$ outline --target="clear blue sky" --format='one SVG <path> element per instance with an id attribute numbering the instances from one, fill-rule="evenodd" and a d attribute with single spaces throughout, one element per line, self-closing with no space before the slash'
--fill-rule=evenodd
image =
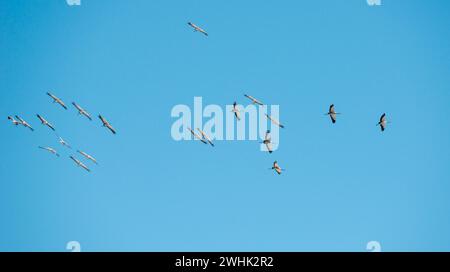
<path id="1" fill-rule="evenodd" d="M 450 1 L 383 0 L 380 7 L 369 7 L 365 0 L 277 1 L 166 1 L 82 0 L 82 6 L 70 7 L 62 0 L 5 0 L 0 2 L 0 115 L 3 121 L 0 127 L 0 251 L 64 251 L 67 241 L 80 241 L 83 251 L 365 251 L 366 242 L 374 240 L 381 242 L 383 251 L 450 251 L 450 245 L 450 122 L 450 30 Z M 282 131 L 279 150 L 270 155 L 260 152 L 258 142 L 217 142 L 214 149 L 195 142 L 174 142 L 170 136 L 172 107 L 177 104 L 192 105 L 194 96 L 202 96 L 204 104 L 228 105 L 236 101 L 246 103 L 243 94 L 248 92 L 269 104 L 280 104 L 280 117 L 287 128 Z M 88 173 L 77 167 L 67 157 L 73 153 L 60 146 L 53 132 L 37 123 L 36 112 L 52 121 L 60 135 L 72 145 L 95 156 L 100 163 Z M 92 122 L 78 116 L 71 105 L 67 111 L 52 103 L 46 91 L 51 91 L 69 104 L 74 100 L 96 116 Z M 19 114 L 35 126 L 35 133 L 9 124 L 5 117 Z M 115 136 L 99 126 L 98 113 L 108 118 L 119 133 Z M 324 114 L 332 102 L 342 114 L 334 126 Z M 384 134 L 374 125 L 384 111 L 392 122 Z M 209 38 L 194 32 L 186 25 L 189 20 L 209 31 Z M 276 159 L 287 171 L 280 176 L 267 169 Z M 39 145 L 56 147 L 62 156 L 57 158 L 38 149 Z"/>

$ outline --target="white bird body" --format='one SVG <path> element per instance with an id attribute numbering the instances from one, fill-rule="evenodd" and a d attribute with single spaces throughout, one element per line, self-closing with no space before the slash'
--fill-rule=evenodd
<path id="1" fill-rule="evenodd" d="M 98 116 L 102 122 L 104 127 L 106 127 L 114 134 L 116 134 L 116 131 L 115 130 L 111 125 L 105 118 L 100 115 Z"/>
<path id="2" fill-rule="evenodd" d="M 283 125 L 277 120 L 271 117 L 270 115 L 266 114 L 265 114 L 268 119 L 269 120 L 274 124 L 280 127 L 280 128 L 284 128 L 284 125 Z"/>
<path id="3" fill-rule="evenodd" d="M 95 158 L 94 158 L 90 155 L 82 151 L 78 150 L 77 152 L 84 156 L 86 158 L 92 161 L 96 164 L 98 164 Z"/>
<path id="4" fill-rule="evenodd" d="M 71 159 L 80 167 L 81 167 L 87 171 L 90 172 L 90 169 L 80 161 L 72 156 L 70 156 Z"/>
<path id="5" fill-rule="evenodd" d="M 63 108 L 67 110 L 67 108 L 63 101 L 54 95 L 48 92 L 47 93 L 48 97 L 49 96 L 53 99 L 53 103 L 55 103 L 55 102 L 62 106 Z"/>
<path id="6" fill-rule="evenodd" d="M 29 124 L 23 119 L 19 116 L 17 115 L 15 115 L 16 119 L 18 119 L 21 125 L 22 125 L 28 128 L 32 131 L 34 131 L 34 130 L 31 126 L 30 124 Z"/>
<path id="7" fill-rule="evenodd" d="M 55 149 L 54 149 L 50 147 L 45 147 L 39 146 L 39 148 L 47 151 L 57 156 L 58 157 L 60 156 Z"/>
<path id="8" fill-rule="evenodd" d="M 251 100 L 253 104 L 256 104 L 262 106 L 264 105 L 262 102 L 251 96 L 246 94 L 244 94 L 244 96 Z"/>
<path id="9" fill-rule="evenodd" d="M 201 133 L 202 139 L 207 141 L 210 145 L 214 147 L 214 145 L 212 141 L 208 135 L 203 131 L 198 128 L 196 129 Z"/>
<path id="10" fill-rule="evenodd" d="M 74 102 L 72 102 L 72 103 L 77 110 L 78 110 L 78 114 L 80 115 L 84 115 L 86 117 L 90 120 L 92 121 L 92 119 L 89 113 L 80 106 Z"/>
<path id="11" fill-rule="evenodd" d="M 191 128 L 187 128 L 191 133 L 194 137 L 195 138 L 201 141 L 202 143 L 207 144 L 207 142 L 198 134 L 193 130 Z"/>
<path id="12" fill-rule="evenodd" d="M 206 36 L 208 36 L 208 33 L 204 30 L 198 26 L 190 22 L 188 22 L 188 25 L 192 27 L 196 33 L 197 31 L 202 33 Z"/>
<path id="13" fill-rule="evenodd" d="M 47 126 L 54 131 L 55 131 L 55 128 L 44 118 L 38 114 L 35 115 L 40 119 L 40 120 L 42 124 L 43 125 Z"/>

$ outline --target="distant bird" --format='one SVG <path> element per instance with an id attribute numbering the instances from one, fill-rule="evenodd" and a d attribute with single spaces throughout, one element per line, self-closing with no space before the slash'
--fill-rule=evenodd
<path id="1" fill-rule="evenodd" d="M 95 158 L 94 158 L 88 154 L 82 151 L 78 150 L 77 152 L 84 156 L 86 158 L 92 161 L 96 164 L 98 164 Z"/>
<path id="2" fill-rule="evenodd" d="M 192 27 L 194 30 L 194 32 L 198 32 L 197 31 L 202 33 L 206 36 L 208 36 L 208 33 L 204 30 L 196 25 L 190 22 L 188 22 L 188 25 Z"/>
<path id="3" fill-rule="evenodd" d="M 267 114 L 265 114 L 268 119 L 274 124 L 280 127 L 280 128 L 284 128 L 284 125 L 283 125 L 277 120 L 273 118 Z"/>
<path id="4" fill-rule="evenodd" d="M 92 121 L 92 119 L 89 113 L 77 104 L 74 102 L 72 102 L 72 103 L 77 110 L 78 110 L 78 114 L 80 115 L 84 115 L 86 117 L 90 120 Z"/>
<path id="5" fill-rule="evenodd" d="M 55 149 L 54 149 L 50 147 L 45 147 L 39 146 L 39 148 L 47 151 L 57 156 L 58 157 L 60 156 Z"/>
<path id="6" fill-rule="evenodd" d="M 197 130 L 201 133 L 202 139 L 207 141 L 210 145 L 214 147 L 214 145 L 212 141 L 205 132 L 201 130 L 198 127 Z"/>
<path id="7" fill-rule="evenodd" d="M 270 134 L 270 130 L 267 130 L 264 141 L 260 143 L 262 143 L 265 144 L 267 149 L 269 153 L 272 153 L 273 152 L 272 147 L 271 137 Z"/>
<path id="8" fill-rule="evenodd" d="M 277 161 L 276 161 L 273 163 L 273 167 L 271 169 L 276 171 L 279 175 L 281 175 L 283 168 L 282 170 L 280 166 L 279 166 Z"/>
<path id="9" fill-rule="evenodd" d="M 244 96 L 251 100 L 253 104 L 257 104 L 258 105 L 263 106 L 263 103 L 260 101 L 249 95 L 245 94 L 244 95 Z"/>
<path id="10" fill-rule="evenodd" d="M 327 115 L 329 115 L 333 124 L 336 123 L 336 115 L 341 113 L 339 113 L 335 112 L 335 107 L 333 103 L 332 105 L 330 105 L 328 113 L 324 114 Z"/>
<path id="11" fill-rule="evenodd" d="M 16 120 L 11 116 L 6 117 L 12 122 L 12 124 L 17 126 L 17 125 L 21 124 L 21 122 Z"/>
<path id="12" fill-rule="evenodd" d="M 40 119 L 40 120 L 42 124 L 43 125 L 47 126 L 54 131 L 55 131 L 55 128 L 44 118 L 38 114 L 35 115 Z"/>
<path id="13" fill-rule="evenodd" d="M 60 137 L 59 138 L 59 142 L 60 144 L 69 148 L 71 148 L 71 146 L 64 140 Z"/>
<path id="14" fill-rule="evenodd" d="M 237 102 L 234 102 L 233 104 L 233 108 L 232 112 L 234 112 L 234 114 L 237 120 L 240 121 L 240 112 L 238 108 L 237 107 Z"/>
<path id="15" fill-rule="evenodd" d="M 105 118 L 100 115 L 98 116 L 102 122 L 104 127 L 106 127 L 114 134 L 116 134 L 116 131 L 115 130 L 111 125 Z"/>
<path id="16" fill-rule="evenodd" d="M 381 117 L 380 118 L 379 122 L 378 122 L 377 126 L 379 125 L 381 129 L 382 133 L 384 131 L 387 125 L 387 123 L 391 123 L 388 121 L 387 121 L 386 117 L 386 113 L 383 113 Z"/>
<path id="17" fill-rule="evenodd" d="M 22 125 L 28 128 L 32 131 L 34 131 L 34 130 L 27 122 L 17 115 L 15 115 L 16 119 L 18 119 L 21 125 Z"/>
<path id="18" fill-rule="evenodd" d="M 67 108 L 63 101 L 54 95 L 48 92 L 47 93 L 48 97 L 49 96 L 53 99 L 53 103 L 55 103 L 55 102 L 62 106 L 63 108 L 67 110 Z"/>
<path id="19" fill-rule="evenodd" d="M 192 129 L 188 127 L 187 129 L 189 130 L 194 137 L 195 138 L 196 138 L 202 142 L 202 143 L 207 144 L 207 142 L 198 134 L 193 130 Z"/>
<path id="20" fill-rule="evenodd" d="M 90 169 L 80 161 L 72 156 L 69 157 L 78 165 L 78 166 L 83 168 L 87 171 L 90 172 Z"/>

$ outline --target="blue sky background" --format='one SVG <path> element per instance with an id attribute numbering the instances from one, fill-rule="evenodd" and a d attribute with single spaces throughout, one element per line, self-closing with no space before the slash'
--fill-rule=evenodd
<path id="1" fill-rule="evenodd" d="M 364 251 L 368 241 L 375 240 L 381 243 L 383 251 L 450 251 L 450 144 L 450 89 L 450 1 L 382 0 L 382 6 L 370 7 L 365 0 L 275 1 L 238 0 L 210 1 L 82 0 L 82 6 L 68 6 L 64 0 L 1 0 L 0 6 L 0 116 L 4 119 L 0 128 L 0 251 L 64 251 L 67 241 L 80 241 L 83 251 Z M 243 93 L 254 95 L 266 103 L 280 105 L 280 115 L 287 128 L 282 131 L 279 150 L 270 155 L 260 152 L 258 142 L 217 142 L 214 149 L 196 142 L 174 142 L 170 136 L 172 107 L 180 103 L 192 106 L 194 96 L 202 96 L 204 104 L 246 103 Z M 54 133 L 39 124 L 35 113 L 40 113 L 55 125 L 58 133 L 73 146 L 94 155 L 99 162 L 98 166 L 87 163 L 93 172 L 86 173 L 67 158 L 72 152 L 60 146 Z M 92 122 L 78 116 L 72 105 L 66 112 L 45 95 L 49 90 L 69 104 L 74 100 L 96 117 Z M 35 132 L 9 124 L 6 116 L 20 114 L 36 128 Z M 384 111 L 393 122 L 383 134 L 374 125 Z M 342 114 L 334 126 L 324 114 L 332 102 Z M 102 113 L 119 132 L 114 136 L 101 126 L 97 114 Z M 193 32 L 186 24 L 190 20 L 209 31 L 209 38 Z M 280 176 L 267 169 L 276 159 L 287 171 Z M 62 155 L 59 159 L 38 149 L 39 145 L 55 147 Z"/>

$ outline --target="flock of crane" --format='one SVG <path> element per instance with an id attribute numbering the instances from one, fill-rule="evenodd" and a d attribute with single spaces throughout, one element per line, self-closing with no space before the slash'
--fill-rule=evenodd
<path id="1" fill-rule="evenodd" d="M 8 119 L 13 125 L 18 126 L 20 125 L 34 131 L 34 129 L 29 123 L 19 116 L 15 115 L 14 117 L 8 115 Z M 78 115 L 84 116 L 91 121 L 93 120 L 90 114 L 80 106 L 74 102 L 71 103 L 76 109 L 78 111 Z M 56 133 L 56 130 L 54 126 L 40 114 L 36 114 L 42 125 L 47 127 Z M 68 157 L 78 166 L 84 169 L 89 172 L 92 171 L 81 160 L 77 159 L 73 154 Z M 68 110 L 67 106 L 62 100 L 51 93 L 47 92 L 47 95 L 53 99 L 53 103 L 57 103 L 66 110 Z M 98 116 L 101 121 L 103 126 L 110 130 L 113 134 L 117 134 L 115 130 L 109 122 L 101 115 Z M 46 146 L 47 147 L 39 146 L 37 147 L 48 152 L 60 158 L 60 155 L 55 148 Z M 76 151 L 86 159 L 96 164 L 98 164 L 96 159 L 92 156 L 85 152 L 80 150 Z M 73 148 L 62 138 L 58 134 L 59 142 L 62 146 L 71 149 Z"/>
<path id="2" fill-rule="evenodd" d="M 192 135 L 203 143 L 205 144 L 209 144 L 214 147 L 213 141 L 204 131 L 197 127 L 198 133 L 191 128 L 187 128 Z M 33 127 L 21 117 L 15 114 L 15 118 L 9 115 L 8 118 L 15 126 L 21 125 L 34 131 Z M 270 131 L 269 129 L 265 135 L 264 141 L 260 142 L 265 145 L 269 153 L 273 153 Z M 334 104 L 331 104 L 326 115 L 330 116 L 332 123 L 336 123 L 337 117 L 340 113 L 336 112 Z M 91 121 L 93 120 L 90 114 L 80 106 L 74 102 L 71 103 L 77 110 L 79 115 L 83 115 Z M 110 130 L 113 134 L 117 134 L 115 130 L 107 120 L 101 115 L 97 115 L 101 121 L 103 126 Z M 37 114 L 37 117 L 40 121 L 42 125 L 49 127 L 52 131 L 56 131 L 55 127 L 41 115 Z M 376 125 L 381 127 L 381 131 L 384 131 L 388 122 L 384 112 Z M 47 92 L 47 95 L 53 99 L 53 103 L 57 103 L 66 110 L 68 109 L 63 101 L 51 93 Z M 75 164 L 89 172 L 91 171 L 84 163 L 72 155 L 68 157 L 75 162 Z M 241 121 L 241 113 L 236 102 L 234 102 L 232 111 L 237 121 Z M 266 118 L 273 124 L 281 128 L 285 127 L 278 120 L 267 114 L 265 114 Z M 194 32 L 199 32 L 207 36 L 209 35 L 205 30 L 190 22 L 187 24 L 194 29 Z M 95 158 L 85 152 L 78 150 L 77 152 L 83 156 L 84 158 L 97 164 L 97 162 Z M 280 167 L 277 161 L 275 161 L 270 169 L 273 170 L 280 175 L 284 169 Z M 244 96 L 250 100 L 255 105 L 264 106 L 264 104 L 259 100 L 249 95 L 245 94 Z M 61 155 L 52 147 L 45 147 L 39 146 L 39 148 L 51 153 L 58 157 Z M 60 137 L 58 135 L 60 144 L 71 149 L 71 146 Z"/>
<path id="3" fill-rule="evenodd" d="M 193 129 L 189 128 L 188 129 L 194 137 L 199 140 L 206 145 L 208 143 L 212 146 L 214 146 L 211 139 L 205 134 L 206 133 L 198 128 L 197 129 L 201 134 L 196 133 Z M 324 114 L 329 116 L 333 124 L 337 122 L 337 115 L 341 114 L 335 111 L 335 105 L 331 103 L 328 112 Z M 272 142 L 270 134 L 270 130 L 268 130 L 265 135 L 264 139 L 261 143 L 265 144 L 268 152 L 271 153 L 273 152 L 272 147 Z M 388 122 L 385 113 L 383 113 L 380 118 L 377 124 L 380 128 L 383 133 L 386 127 Z M 234 102 L 232 111 L 237 121 L 241 120 L 240 113 L 237 102 Z M 194 24 L 188 21 L 188 25 L 194 29 L 194 32 L 199 32 L 207 36 L 209 35 L 205 30 Z M 254 105 L 264 106 L 264 104 L 259 100 L 249 95 L 245 94 L 243 95 L 251 101 Z M 280 122 L 269 115 L 265 114 L 268 120 L 273 124 L 281 128 L 285 127 Z M 284 169 L 280 167 L 277 161 L 275 161 L 270 169 L 273 170 L 280 175 Z"/>

